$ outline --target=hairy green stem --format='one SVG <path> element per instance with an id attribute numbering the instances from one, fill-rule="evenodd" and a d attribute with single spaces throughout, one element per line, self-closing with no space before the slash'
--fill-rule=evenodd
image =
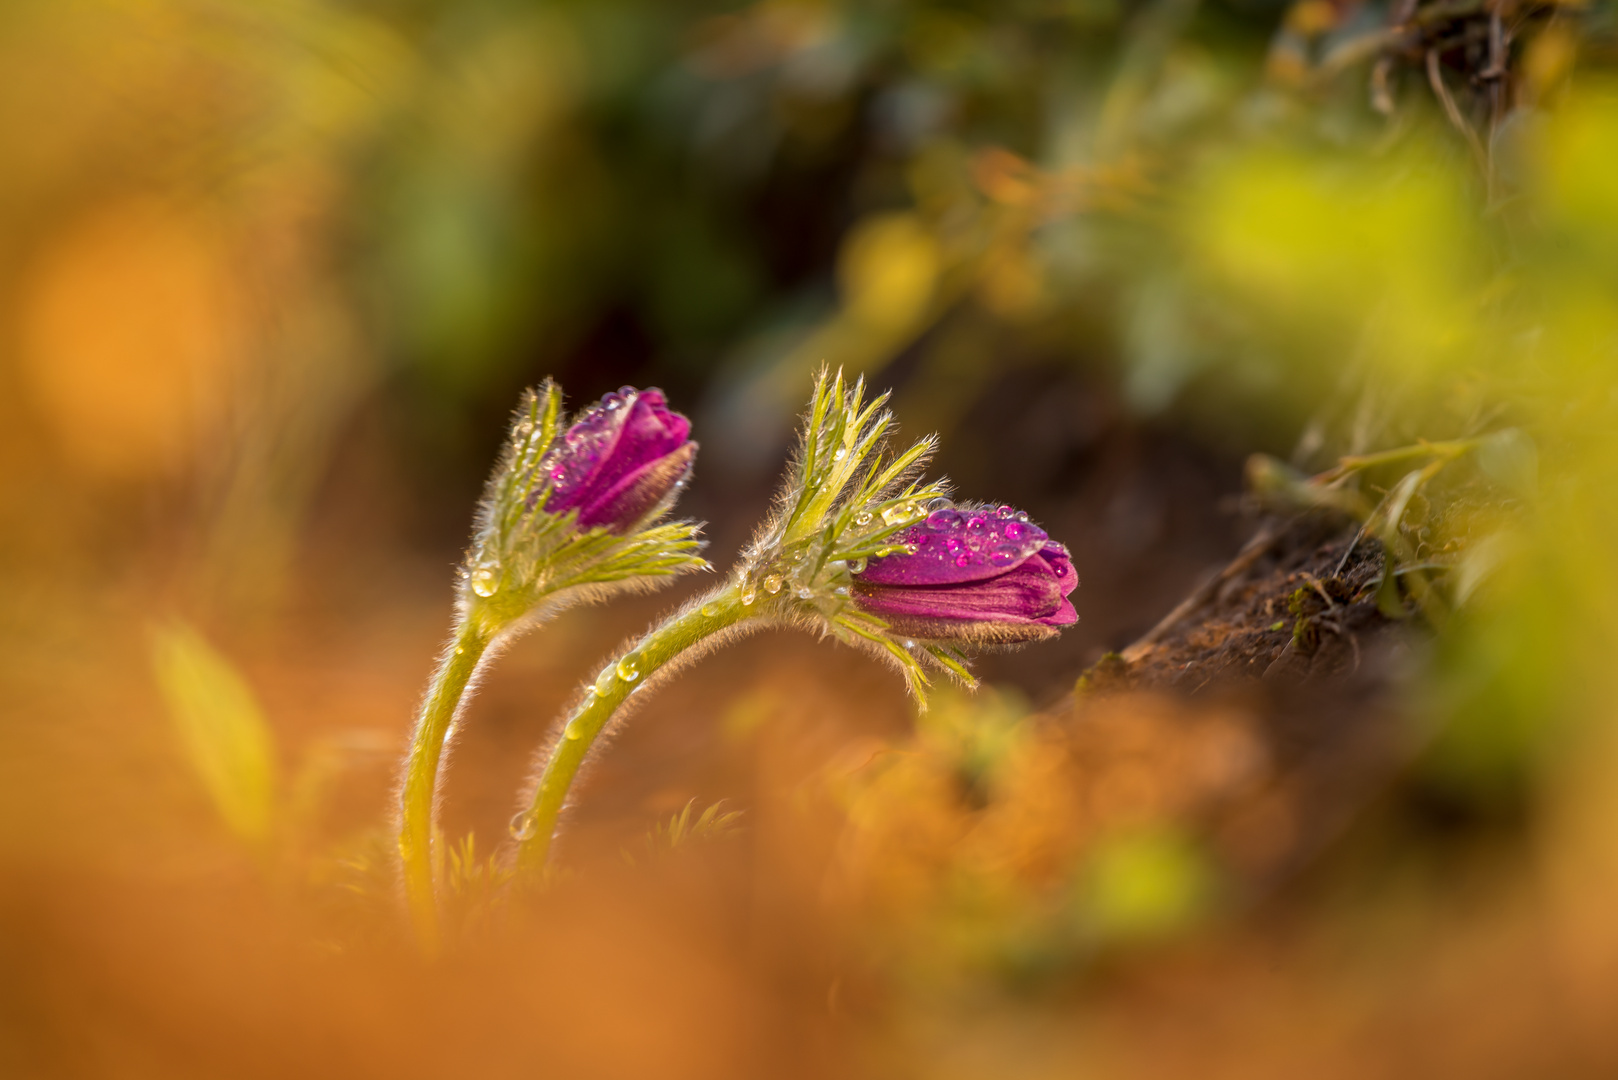
<path id="1" fill-rule="evenodd" d="M 452 649 L 447 651 L 434 675 L 418 719 L 400 791 L 398 848 L 403 866 L 403 882 L 411 919 L 422 947 L 430 953 L 437 951 L 440 939 L 435 892 L 432 851 L 436 796 L 443 749 L 463 702 L 466 692 L 495 636 L 479 620 L 468 618 L 457 628 Z"/>
<path id="2" fill-rule="evenodd" d="M 604 668 L 583 704 L 574 712 L 551 751 L 527 809 L 518 817 L 514 831 L 518 839 L 517 871 L 522 877 L 535 878 L 545 867 L 561 810 L 570 788 L 592 745 L 615 713 L 661 669 L 718 633 L 746 620 L 766 616 L 776 607 L 730 583 L 693 602 L 660 624 Z"/>

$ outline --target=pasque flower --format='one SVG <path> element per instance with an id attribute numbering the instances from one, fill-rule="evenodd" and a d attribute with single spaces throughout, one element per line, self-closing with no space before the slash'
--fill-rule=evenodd
<path id="1" fill-rule="evenodd" d="M 892 537 L 898 553 L 872 559 L 854 578 L 852 597 L 858 608 L 882 618 L 893 632 L 932 641 L 1010 643 L 1051 637 L 1078 620 L 1068 596 L 1078 585 L 1078 577 L 1066 548 L 1052 540 L 1022 512 L 1005 505 L 995 508 L 966 505 L 941 507 Z"/>
<path id="2" fill-rule="evenodd" d="M 503 455 L 478 506 L 475 531 L 456 589 L 456 626 L 423 701 L 399 790 L 399 844 L 407 900 L 423 944 L 431 950 L 438 938 L 432 850 L 444 752 L 466 701 L 488 663 L 519 634 L 570 604 L 603 599 L 617 591 L 652 589 L 677 573 L 705 567 L 692 522 L 659 522 L 683 487 L 696 451 L 687 418 L 669 410 L 661 392 L 626 387 L 582 411 L 564 431 L 559 390 L 549 383 L 525 396 L 515 416 Z"/>
<path id="3" fill-rule="evenodd" d="M 894 424 L 883 395 L 867 401 L 863 379 L 848 387 L 840 374 L 822 373 L 816 383 L 798 448 L 774 507 L 724 582 L 672 614 L 604 666 L 573 702 L 554 739 L 536 758 L 536 771 L 511 825 L 519 870 L 531 877 L 543 869 L 569 788 L 602 731 L 642 699 L 648 686 L 727 638 L 768 625 L 797 626 L 861 648 L 897 667 L 922 705 L 932 673 L 945 672 L 971 684 L 962 645 L 1021 642 L 1053 635 L 1077 618 L 1065 597 L 1078 583 L 1066 551 L 1014 509 L 956 508 L 943 484 L 926 482 L 920 476 L 936 442 L 930 436 L 891 456 L 886 446 Z"/>
<path id="4" fill-rule="evenodd" d="M 576 509 L 579 528 L 602 526 L 615 533 L 623 533 L 650 514 L 688 476 L 698 445 L 689 440 L 690 424 L 686 417 L 669 409 L 663 393 L 655 388 L 641 391 L 627 385 L 583 412 L 543 461 L 541 471 L 550 481 L 551 491 L 542 508 L 553 515 Z"/>

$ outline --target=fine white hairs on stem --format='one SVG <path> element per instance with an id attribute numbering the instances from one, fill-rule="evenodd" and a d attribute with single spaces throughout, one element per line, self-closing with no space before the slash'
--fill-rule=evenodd
<path id="1" fill-rule="evenodd" d="M 696 449 L 686 418 L 668 409 L 660 391 L 625 388 L 584 409 L 563 430 L 560 390 L 550 381 L 525 394 L 512 421 L 509 436 L 477 510 L 473 540 L 457 579 L 454 629 L 421 706 L 398 789 L 398 841 L 405 895 L 420 941 L 431 952 L 439 942 L 433 849 L 446 753 L 474 686 L 492 659 L 519 634 L 571 604 L 601 600 L 617 592 L 653 589 L 678 573 L 707 567 L 699 555 L 698 525 L 684 521 L 660 523 L 687 480 Z"/>
<path id="2" fill-rule="evenodd" d="M 920 703 L 929 682 L 924 664 L 972 682 L 961 657 L 947 643 L 921 642 L 893 634 L 884 618 L 858 607 L 852 592 L 855 579 L 870 561 L 909 551 L 894 535 L 949 503 L 946 486 L 920 479 L 936 441 L 929 437 L 890 457 L 886 450 L 893 423 L 884 394 L 867 403 L 863 379 L 848 387 L 841 373 L 819 373 L 799 443 L 772 511 L 723 583 L 672 614 L 602 667 L 596 679 L 581 690 L 542 753 L 512 824 L 518 871 L 531 882 L 545 869 L 559 817 L 571 786 L 603 732 L 620 723 L 623 711 L 645 686 L 735 635 L 768 625 L 791 625 L 836 638 L 873 652 L 897 666 Z"/>

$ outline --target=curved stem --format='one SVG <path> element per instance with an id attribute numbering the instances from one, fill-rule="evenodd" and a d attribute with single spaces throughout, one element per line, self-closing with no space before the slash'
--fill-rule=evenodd
<path id="1" fill-rule="evenodd" d="M 480 625 L 480 620 L 467 618 L 458 627 L 452 649 L 445 654 L 435 672 L 418 719 L 401 787 L 398 848 L 403 864 L 404 889 L 413 924 L 422 947 L 430 953 L 437 951 L 440 938 L 434 884 L 432 845 L 437 787 L 443 748 L 463 702 L 466 692 L 495 636 Z"/>
<path id="2" fill-rule="evenodd" d="M 517 862 L 518 874 L 530 878 L 542 871 L 547 861 L 561 808 L 583 761 L 606 724 L 631 695 L 644 687 L 656 672 L 717 633 L 747 619 L 763 616 L 771 609 L 767 603 L 745 604 L 736 585 L 726 585 L 690 604 L 654 628 L 604 669 L 583 704 L 575 711 L 552 749 L 526 811 L 519 820 Z"/>

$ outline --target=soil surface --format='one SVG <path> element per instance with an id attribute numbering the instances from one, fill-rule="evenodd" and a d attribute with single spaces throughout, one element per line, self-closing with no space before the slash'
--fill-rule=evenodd
<path id="1" fill-rule="evenodd" d="M 1192 814 L 1256 886 L 1302 867 L 1388 785 L 1417 750 L 1417 736 L 1395 706 L 1397 688 L 1413 673 L 1423 639 L 1414 618 L 1389 619 L 1375 599 L 1385 563 L 1380 547 L 1344 519 L 1311 514 L 1264 521 L 1233 561 L 1199 587 L 1145 636 L 1120 653 L 1109 653 L 1080 678 L 1074 695 L 1049 712 L 1056 721 L 1082 730 L 1108 699 L 1159 693 L 1179 702 L 1184 725 L 1194 728 L 1215 714 L 1239 733 L 1209 747 L 1204 772 L 1219 773 L 1218 756 L 1231 757 L 1234 737 L 1250 766 L 1224 770 L 1229 780 Z M 1120 731 L 1110 747 L 1090 734 L 1091 756 L 1119 760 L 1135 753 L 1136 734 Z M 1108 766 L 1092 759 L 1090 767 L 1103 777 Z"/>

